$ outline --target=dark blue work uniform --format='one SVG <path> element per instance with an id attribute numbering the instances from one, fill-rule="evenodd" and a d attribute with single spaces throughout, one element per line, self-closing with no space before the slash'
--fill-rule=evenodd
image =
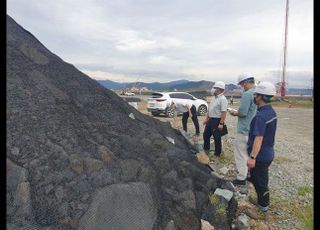
<path id="1" fill-rule="evenodd" d="M 249 135 L 248 140 L 248 155 L 250 155 L 253 147 L 254 140 L 256 136 L 263 136 L 263 139 L 261 147 L 256 159 L 256 163 L 255 168 L 250 169 L 250 178 L 247 179 L 254 184 L 258 199 L 258 204 L 263 207 L 268 207 L 269 203 L 268 175 L 268 169 L 270 165 L 274 158 L 274 146 L 276 130 L 277 122 L 277 118 L 276 113 L 270 104 L 264 106 L 258 107 L 256 115 L 253 119 L 250 125 Z"/>

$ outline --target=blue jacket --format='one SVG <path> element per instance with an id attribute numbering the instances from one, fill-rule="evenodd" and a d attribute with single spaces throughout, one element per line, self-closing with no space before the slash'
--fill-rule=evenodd
<path id="1" fill-rule="evenodd" d="M 274 158 L 274 147 L 276 130 L 277 122 L 277 117 L 275 112 L 271 105 L 267 105 L 258 107 L 256 115 L 253 119 L 250 125 L 249 135 L 248 140 L 248 146 L 247 150 L 249 155 L 251 153 L 255 137 L 258 136 L 263 136 L 262 144 L 258 155 L 256 161 L 265 162 L 271 162 Z"/>

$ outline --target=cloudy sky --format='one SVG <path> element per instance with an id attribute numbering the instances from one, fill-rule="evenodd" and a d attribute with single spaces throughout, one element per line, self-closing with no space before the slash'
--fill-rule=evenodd
<path id="1" fill-rule="evenodd" d="M 138 0 L 50 0 L 46 1 L 32 0 L 7 0 L 7 13 L 22 26 L 36 36 L 47 48 L 91 77 L 97 79 L 108 79 L 120 82 L 128 81 L 163 82 L 180 79 L 195 80 L 222 80 L 228 83 L 235 83 L 238 75 L 243 72 L 248 72 L 254 74 L 258 80 L 270 79 L 275 83 L 280 80 L 280 71 L 282 67 L 285 13 L 285 0 Z M 313 0 L 290 0 L 287 71 L 289 87 L 310 87 L 313 76 Z"/>

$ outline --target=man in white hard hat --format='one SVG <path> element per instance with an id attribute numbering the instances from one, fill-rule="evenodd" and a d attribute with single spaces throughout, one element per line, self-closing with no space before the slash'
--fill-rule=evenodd
<path id="1" fill-rule="evenodd" d="M 276 88 L 271 82 L 263 81 L 256 86 L 254 96 L 254 103 L 258 106 L 256 115 L 251 122 L 250 126 L 248 142 L 248 154 L 247 165 L 250 171 L 250 177 L 247 179 L 254 185 L 257 196 L 257 200 L 255 200 L 251 197 L 248 198 L 252 203 L 258 206 L 254 209 L 247 209 L 246 214 L 252 218 L 257 219 L 268 219 L 268 208 L 270 200 L 268 185 L 268 169 L 274 158 L 274 147 L 277 122 L 277 117 L 276 113 L 270 104 L 276 94 Z"/>
<path id="2" fill-rule="evenodd" d="M 245 73 L 238 76 L 238 84 L 244 89 L 244 93 L 242 95 L 240 102 L 239 109 L 235 112 L 230 110 L 230 114 L 238 117 L 237 132 L 234 147 L 235 145 L 234 151 L 236 167 L 238 172 L 236 179 L 232 181 L 234 185 L 245 185 L 248 172 L 247 161 L 247 148 L 248 136 L 250 124 L 252 120 L 256 113 L 256 106 L 253 101 L 253 96 L 255 85 L 255 80 L 253 75 Z"/>
<path id="3" fill-rule="evenodd" d="M 212 100 L 209 106 L 208 112 L 205 121 L 202 123 L 206 126 L 203 135 L 204 145 L 203 149 L 210 157 L 209 153 L 210 149 L 210 139 L 213 134 L 215 147 L 214 154 L 215 156 L 220 157 L 221 151 L 221 133 L 226 117 L 227 112 L 228 102 L 226 98 L 223 94 L 225 87 L 225 83 L 221 81 L 216 81 L 211 92 L 212 96 L 213 94 Z"/>

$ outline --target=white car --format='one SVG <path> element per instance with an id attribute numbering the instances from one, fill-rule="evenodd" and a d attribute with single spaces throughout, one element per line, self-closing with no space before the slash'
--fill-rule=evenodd
<path id="1" fill-rule="evenodd" d="M 123 95 L 128 96 L 135 96 L 135 94 L 130 92 L 127 92 Z"/>
<path id="2" fill-rule="evenodd" d="M 147 106 L 147 110 L 152 113 L 153 116 L 159 115 L 159 114 L 163 113 L 168 117 L 173 117 L 174 115 L 174 110 L 170 108 L 170 107 L 172 100 L 176 101 L 177 102 L 182 101 L 180 102 L 186 101 L 190 102 L 194 105 L 195 105 L 198 115 L 202 116 L 206 114 L 208 109 L 208 105 L 206 101 L 201 99 L 199 99 L 188 93 L 182 92 L 156 92 L 152 94 L 152 95 L 148 100 Z"/>

